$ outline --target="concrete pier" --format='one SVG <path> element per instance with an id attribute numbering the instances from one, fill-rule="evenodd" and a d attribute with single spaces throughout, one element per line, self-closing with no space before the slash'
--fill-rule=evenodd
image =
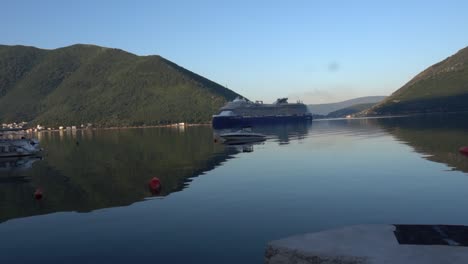
<path id="1" fill-rule="evenodd" d="M 359 225 L 326 231 L 295 236 L 270 242 L 267 247 L 265 254 L 265 263 L 270 264 L 374 264 L 462 264 L 468 263 L 468 227 L 464 226 L 430 225 Z"/>

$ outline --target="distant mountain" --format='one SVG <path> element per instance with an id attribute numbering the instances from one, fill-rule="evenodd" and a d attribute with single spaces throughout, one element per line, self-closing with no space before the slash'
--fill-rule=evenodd
<path id="1" fill-rule="evenodd" d="M 386 115 L 416 113 L 441 112 L 449 112 L 468 111 L 468 46 L 447 59 L 433 65 L 416 76 L 386 99 L 369 110 L 362 113 L 364 115 Z"/>
<path id="2" fill-rule="evenodd" d="M 368 109 L 375 105 L 377 103 L 370 103 L 368 104 L 360 104 L 354 105 L 337 110 L 330 113 L 325 117 L 330 118 L 337 118 L 346 117 L 346 116 L 355 114 L 367 109 Z"/>
<path id="3" fill-rule="evenodd" d="M 38 49 L 33 47 L 0 45 L 0 122 L 30 121 L 48 126 L 75 125 L 90 123 L 100 126 L 152 125 L 176 122 L 208 122 L 212 116 L 226 101 L 234 99 L 238 94 L 222 86 L 177 65 L 159 56 L 137 56 L 122 50 L 89 45 L 77 45 L 51 50 Z"/>
<path id="4" fill-rule="evenodd" d="M 345 108 L 355 105 L 364 104 L 374 104 L 379 102 L 385 99 L 387 97 L 385 96 L 368 96 L 366 97 L 361 97 L 340 102 L 335 103 L 321 104 L 312 104 L 308 105 L 308 107 L 312 114 L 317 115 L 321 115 L 325 116 L 332 112 Z"/>

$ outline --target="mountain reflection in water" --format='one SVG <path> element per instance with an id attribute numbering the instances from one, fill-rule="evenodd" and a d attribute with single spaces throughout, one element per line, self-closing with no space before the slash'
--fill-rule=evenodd
<path id="1" fill-rule="evenodd" d="M 385 118 L 371 120 L 400 141 L 410 146 L 417 152 L 423 154 L 426 159 L 432 161 L 446 164 L 454 170 L 462 171 L 468 174 L 468 158 L 459 153 L 459 148 L 468 144 L 468 114 L 435 114 L 431 115 L 424 115 L 399 118 Z"/>
<path id="2" fill-rule="evenodd" d="M 418 117 L 342 120 L 318 120 L 310 124 L 298 124 L 278 126 L 261 126 L 252 128 L 253 132 L 265 134 L 269 140 L 263 142 L 230 146 L 213 143 L 213 131 L 209 126 L 191 127 L 183 129 L 158 128 L 107 130 L 87 130 L 67 132 L 46 132 L 38 135 L 41 143 L 45 150 L 42 160 L 37 158 L 28 158 L 0 160 L 0 222 L 14 218 L 63 211 L 89 212 L 95 209 L 128 205 L 152 196 L 146 183 L 153 177 L 158 177 L 163 185 L 158 196 L 166 196 L 173 192 L 183 190 L 193 178 L 213 169 L 240 153 L 248 154 L 267 144 L 287 145 L 292 141 L 302 142 L 310 138 L 320 138 L 312 147 L 317 150 L 330 144 L 339 144 L 335 140 L 341 136 L 351 136 L 354 140 L 374 138 L 390 135 L 399 141 L 410 146 L 424 158 L 432 161 L 446 164 L 453 169 L 468 172 L 468 158 L 458 153 L 459 146 L 468 144 L 468 117 L 464 115 L 446 116 L 431 115 Z M 44 197 L 39 203 L 31 198 L 37 188 L 44 190 Z"/>
<path id="3" fill-rule="evenodd" d="M 29 170 L 0 171 L 0 234 L 0 248 L 6 249 L 0 256 L 0 263 L 31 263 L 38 260 L 42 263 L 123 262 L 198 263 L 262 263 L 265 244 L 269 241 L 300 233 L 313 232 L 346 225 L 399 223 L 418 224 L 467 224 L 468 214 L 462 210 L 467 200 L 468 158 L 457 152 L 460 147 L 468 144 L 468 117 L 460 115 L 402 117 L 401 118 L 316 120 L 310 125 L 299 125 L 252 128 L 253 132 L 266 134 L 267 140 L 258 144 L 224 145 L 214 142 L 212 129 L 207 126 L 179 128 L 160 128 L 84 131 L 39 134 L 39 138 L 45 150 L 43 159 L 34 162 Z M 162 188 L 158 198 L 144 199 L 152 196 L 147 183 L 154 177 L 159 178 Z M 75 211 L 88 213 L 64 213 L 37 215 L 65 211 Z M 35 198 L 42 189 L 43 199 Z"/>
<path id="4" fill-rule="evenodd" d="M 36 162 L 29 171 L 8 170 L 5 165 L 5 171 L 0 171 L 0 193 L 1 199 L 0 221 L 18 217 L 61 211 L 74 211 L 85 212 L 100 208 L 128 205 L 151 195 L 147 187 L 148 180 L 156 176 L 162 181 L 161 197 L 185 188 L 189 179 L 210 170 L 232 156 L 236 152 L 218 145 L 212 144 L 211 131 L 209 127 L 181 130 L 162 129 L 90 130 L 77 131 L 76 133 L 39 133 L 40 141 L 45 150 L 44 160 Z M 31 198 L 35 188 L 42 188 L 45 193 L 40 205 Z"/>
<path id="5" fill-rule="evenodd" d="M 212 128 L 205 126 L 181 129 L 159 128 L 111 130 L 88 130 L 49 132 L 37 134 L 45 151 L 43 160 L 32 158 L 13 159 L 0 161 L 0 200 L 0 222 L 14 218 L 63 211 L 71 211 L 86 212 L 101 208 L 128 205 L 152 196 L 147 184 L 152 177 L 158 177 L 163 185 L 157 196 L 166 196 L 173 192 L 180 191 L 187 187 L 192 178 L 211 170 L 240 152 L 250 152 L 254 150 L 253 144 L 238 146 L 226 146 L 213 143 Z M 269 135 L 282 144 L 294 138 L 304 137 L 308 130 L 306 125 L 299 126 L 269 127 L 260 128 L 261 132 Z M 44 189 L 44 197 L 39 203 L 31 198 L 36 188 Z"/>

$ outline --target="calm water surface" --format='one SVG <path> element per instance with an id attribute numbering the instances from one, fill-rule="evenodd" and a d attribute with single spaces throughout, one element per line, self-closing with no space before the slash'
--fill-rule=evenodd
<path id="1" fill-rule="evenodd" d="M 157 128 L 118 130 L 78 131 L 74 133 L 43 133 L 38 136 L 45 150 L 43 159 L 0 160 L 0 263 L 145 263 L 262 263 L 264 247 L 268 241 L 300 233 L 356 224 L 401 223 L 440 224 L 468 224 L 468 158 L 458 153 L 458 148 L 468 144 L 468 115 L 435 116 L 378 119 L 314 121 L 311 125 L 260 127 L 253 130 L 269 135 L 265 143 L 249 146 L 225 146 L 213 143 L 213 130 L 208 127 L 188 127 L 184 129 Z M 147 181 L 156 175 L 161 179 L 163 186 L 160 195 L 152 196 L 147 187 Z M 32 198 L 36 188 L 43 188 L 44 198 L 38 202 Z"/>

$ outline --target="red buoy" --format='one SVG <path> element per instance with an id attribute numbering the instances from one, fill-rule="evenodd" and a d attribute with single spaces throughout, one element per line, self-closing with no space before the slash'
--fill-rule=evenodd
<path id="1" fill-rule="evenodd" d="M 468 146 L 464 146 L 466 147 L 461 147 L 459 150 L 460 153 L 464 155 L 467 155 L 468 157 Z"/>
<path id="2" fill-rule="evenodd" d="M 155 194 L 159 194 L 159 193 L 161 189 L 161 184 L 160 180 L 156 177 L 153 177 L 148 183 L 149 188 L 151 192 L 151 193 Z"/>
<path id="3" fill-rule="evenodd" d="M 41 200 L 43 197 L 43 193 L 41 189 L 39 188 L 35 190 L 34 194 L 34 198 L 37 200 Z"/>

